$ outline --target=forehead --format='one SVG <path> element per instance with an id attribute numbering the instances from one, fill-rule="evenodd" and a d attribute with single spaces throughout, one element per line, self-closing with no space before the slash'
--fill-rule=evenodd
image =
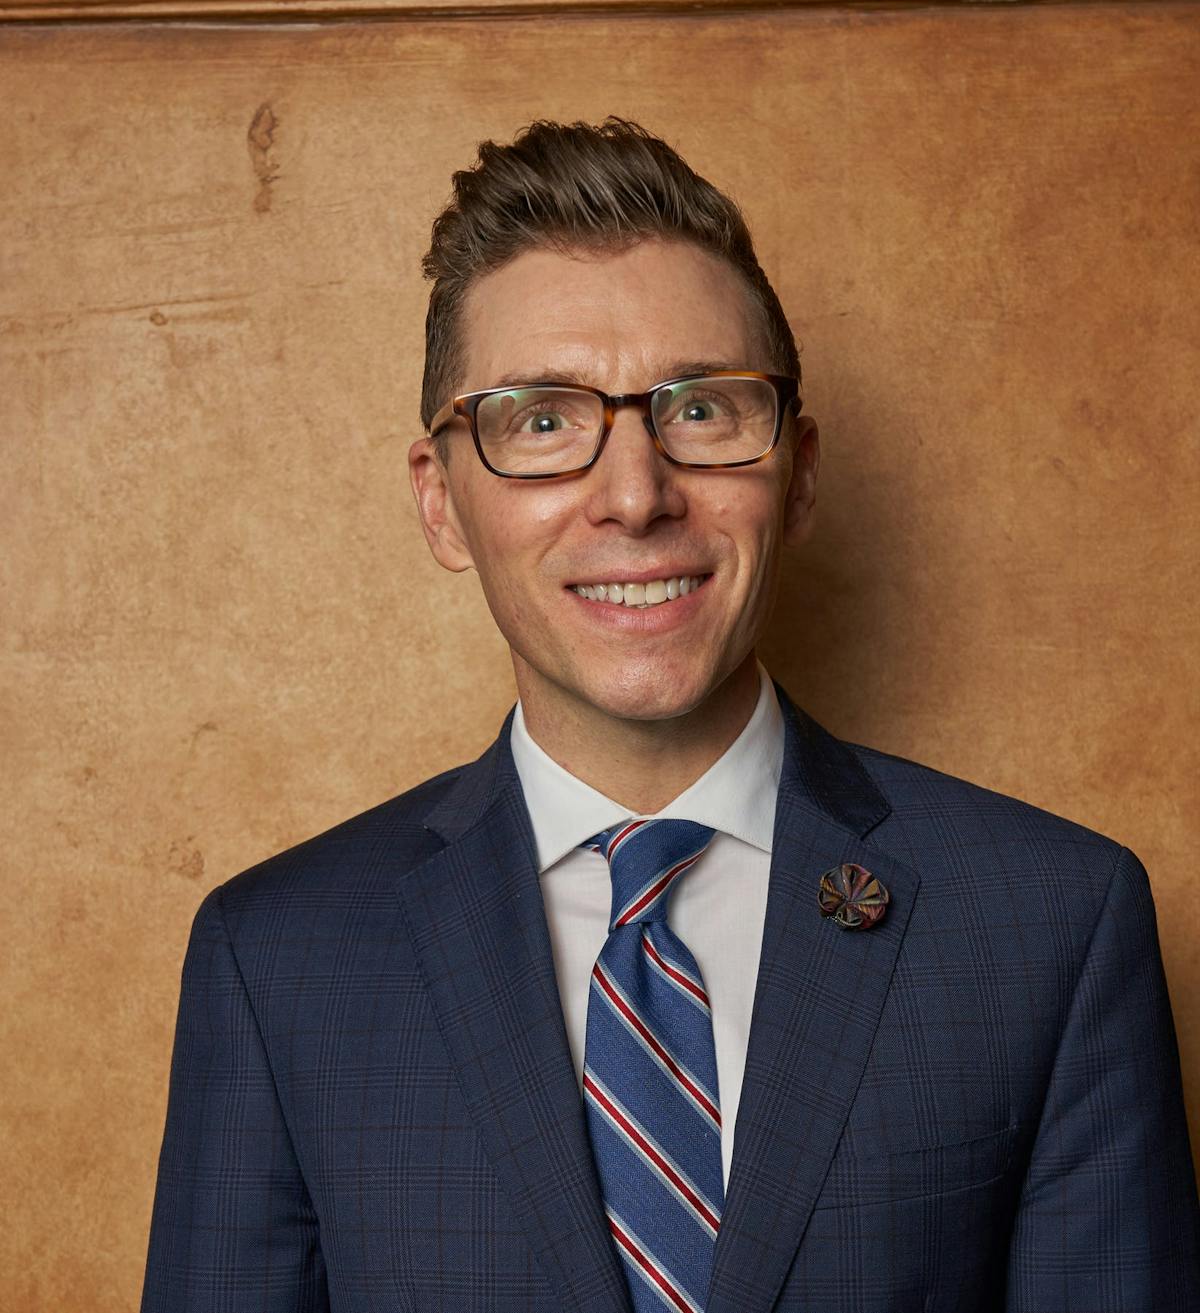
<path id="1" fill-rule="evenodd" d="M 611 391 L 639 391 L 676 372 L 689 372 L 695 363 L 769 370 L 763 339 L 746 282 L 728 263 L 691 243 L 653 239 L 616 252 L 566 252 L 542 248 L 526 251 L 473 284 L 465 300 L 463 322 L 465 375 L 464 391 L 498 385 L 501 379 L 565 376 Z"/>

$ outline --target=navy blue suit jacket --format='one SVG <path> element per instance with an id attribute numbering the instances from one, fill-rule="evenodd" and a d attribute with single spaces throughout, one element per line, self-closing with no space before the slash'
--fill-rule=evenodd
<path id="1" fill-rule="evenodd" d="M 1196 1313 L 1200 1306 L 1197 1205 L 1172 1024 L 1145 870 L 1129 850 L 1077 824 L 906 760 L 836 740 L 779 692 L 787 725 L 765 927 L 731 1173 L 707 1313 L 982 1313 Z M 559 1002 L 527 811 L 508 745 L 510 719 L 478 761 L 439 776 L 231 879 L 203 900 L 187 949 L 142 1308 L 145 1313 L 629 1313 L 624 1276 L 608 1235 Z M 818 875 L 844 860 L 863 864 L 890 888 L 890 911 L 874 930 L 847 933 L 817 913 Z"/>

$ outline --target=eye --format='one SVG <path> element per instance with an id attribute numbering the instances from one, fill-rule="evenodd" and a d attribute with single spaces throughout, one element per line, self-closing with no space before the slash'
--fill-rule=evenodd
<path id="1" fill-rule="evenodd" d="M 598 434 L 603 418 L 602 403 L 591 394 L 567 387 L 533 386 L 490 394 L 481 402 L 476 413 L 477 433 L 482 444 L 503 444 L 508 452 L 502 460 L 514 460 L 511 453 L 519 449 L 523 453 L 557 450 L 583 440 L 590 434 Z"/>
<path id="2" fill-rule="evenodd" d="M 663 399 L 666 403 L 660 418 L 670 424 L 710 424 L 716 421 L 727 421 L 736 413 L 737 407 L 732 398 L 710 389 L 700 390 L 691 387 L 687 392 Z"/>
<path id="3" fill-rule="evenodd" d="M 590 427 L 593 422 L 573 399 L 565 397 L 548 398 L 544 396 L 530 398 L 528 404 L 515 406 L 504 424 L 505 431 L 512 436 L 548 436 L 564 430 L 577 430 Z"/>
<path id="4" fill-rule="evenodd" d="M 521 431 L 526 431 L 537 434 L 542 433 L 550 433 L 568 427 L 567 419 L 559 412 L 550 410 L 539 410 L 528 415 L 520 425 Z"/>

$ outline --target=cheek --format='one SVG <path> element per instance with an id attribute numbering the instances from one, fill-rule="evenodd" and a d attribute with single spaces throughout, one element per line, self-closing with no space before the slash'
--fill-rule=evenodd
<path id="1" fill-rule="evenodd" d="M 476 498 L 473 505 L 468 537 L 473 557 L 486 595 L 490 598 L 513 596 L 527 603 L 536 590 L 546 586 L 538 577 L 548 555 L 552 555 L 555 543 L 561 541 L 571 510 L 561 490 L 497 480 L 497 487 Z"/>
<path id="2" fill-rule="evenodd" d="M 757 575 L 776 554 L 781 532 L 781 511 L 782 497 L 775 481 L 763 478 L 754 478 L 729 484 L 718 490 L 718 494 L 708 500 L 708 515 L 710 523 L 732 540 L 743 567 Z"/>

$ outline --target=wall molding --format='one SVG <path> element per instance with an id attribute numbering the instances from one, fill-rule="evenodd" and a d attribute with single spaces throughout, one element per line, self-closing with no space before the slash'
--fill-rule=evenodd
<path id="1" fill-rule="evenodd" d="M 250 21 L 265 23 L 387 19 L 394 20 L 432 20 L 501 18 L 542 15 L 713 13 L 817 8 L 840 10 L 920 10 L 952 8 L 987 9 L 1074 4 L 1105 5 L 1117 0 L 0 0 L 0 23 L 83 23 L 138 20 L 158 22 L 197 21 Z M 1198 0 L 1156 0 L 1163 5 L 1196 4 Z"/>

